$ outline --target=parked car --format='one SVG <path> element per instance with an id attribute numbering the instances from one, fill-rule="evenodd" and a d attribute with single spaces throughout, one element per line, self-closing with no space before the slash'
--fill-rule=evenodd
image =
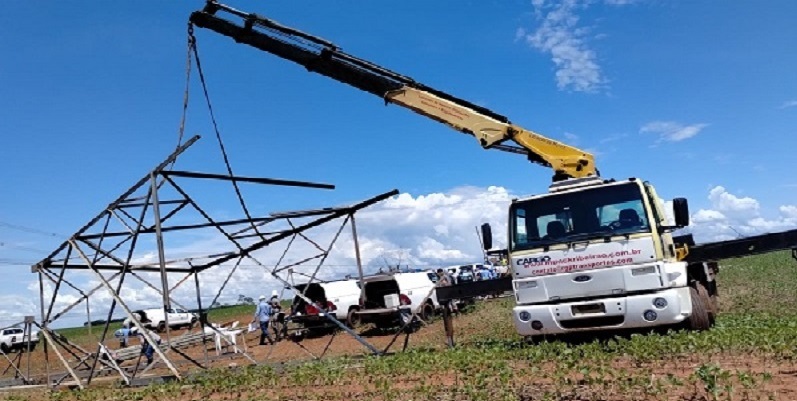
<path id="1" fill-rule="evenodd" d="M 151 308 L 153 309 L 139 310 L 133 312 L 141 322 L 145 328 L 153 329 L 159 332 L 165 331 L 166 327 L 166 314 L 163 308 Z M 183 309 L 175 308 L 170 308 L 168 311 L 168 323 L 171 328 L 176 328 L 185 326 L 192 327 L 198 320 L 198 316 Z M 135 326 L 129 318 L 124 320 L 123 325 L 130 327 Z"/>
<path id="2" fill-rule="evenodd" d="M 32 332 L 30 335 L 25 333 L 22 328 L 10 327 L 12 328 L 7 328 L 0 331 L 0 350 L 5 353 L 7 353 L 16 350 L 24 351 L 30 349 L 31 351 L 35 348 L 39 341 L 38 332 Z M 28 342 L 28 337 L 31 340 Z"/>
<path id="3" fill-rule="evenodd" d="M 475 279 L 475 265 L 470 264 L 468 265 L 460 265 L 450 266 L 446 268 L 448 272 L 454 279 L 454 283 L 455 285 L 473 282 Z"/>
<path id="4" fill-rule="evenodd" d="M 359 301 L 361 291 L 357 280 L 349 279 L 329 282 L 322 282 L 296 285 L 296 289 L 301 292 L 322 309 L 320 310 L 297 295 L 293 299 L 290 317 L 291 321 L 299 324 L 312 333 L 322 333 L 338 327 L 323 315 L 331 312 L 337 320 L 346 323 L 351 310 L 359 308 Z"/>
<path id="5" fill-rule="evenodd" d="M 363 302 L 358 309 L 351 311 L 348 321 L 351 326 L 355 326 L 365 323 L 372 323 L 379 328 L 387 328 L 399 326 L 408 321 L 413 311 L 417 311 L 422 319 L 427 320 L 431 318 L 439 306 L 435 293 L 433 289 L 435 285 L 427 271 L 407 273 L 380 274 L 364 278 Z M 433 293 L 429 298 L 425 299 L 429 292 Z"/>

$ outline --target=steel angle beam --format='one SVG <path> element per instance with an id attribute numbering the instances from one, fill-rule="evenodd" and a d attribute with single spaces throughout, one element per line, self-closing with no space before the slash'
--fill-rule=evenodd
<path id="1" fill-rule="evenodd" d="M 394 190 L 381 194 L 351 206 L 347 208 L 343 208 L 326 216 L 284 232 L 273 237 L 262 240 L 251 245 L 233 254 L 225 256 L 205 264 L 196 266 L 196 271 L 199 272 L 239 257 L 246 256 L 255 251 L 293 235 L 321 225 L 328 222 L 355 212 L 384 200 L 399 193 L 395 188 Z"/>
<path id="2" fill-rule="evenodd" d="M 201 228 L 227 226 L 265 222 L 273 221 L 275 219 L 268 217 L 262 217 L 264 218 L 241 219 L 208 223 L 185 225 L 167 226 L 161 228 L 161 232 L 182 231 Z M 86 240 L 102 238 L 125 236 L 130 236 L 130 232 L 109 232 L 107 233 L 83 235 L 76 238 L 82 240 Z M 156 234 L 156 228 L 147 228 L 139 231 L 139 234 Z"/>
<path id="3" fill-rule="evenodd" d="M 790 249 L 797 246 L 797 229 L 784 232 L 766 234 L 731 240 L 689 246 L 686 261 L 693 262 L 714 261 L 724 259 L 733 258 Z"/>
<path id="4" fill-rule="evenodd" d="M 147 174 L 114 201 L 112 202 L 95 217 L 78 230 L 72 237 L 78 237 L 84 234 L 107 214 L 108 210 L 112 210 L 117 208 L 127 200 L 137 190 L 150 181 L 150 174 Z M 200 139 L 198 135 L 191 138 L 173 152 L 154 169 L 155 172 L 160 172 L 176 160 L 178 156 Z M 52 259 L 69 245 L 69 239 L 60 244 L 58 248 L 41 261 Z"/>
<path id="5" fill-rule="evenodd" d="M 99 270 L 120 271 L 124 270 L 124 266 L 115 264 L 111 265 L 99 265 L 95 264 L 90 266 L 85 264 L 68 264 L 64 266 L 55 266 L 58 267 L 63 267 L 68 270 L 87 270 L 94 269 Z M 160 268 L 153 266 L 128 266 L 126 270 L 128 271 L 143 272 L 161 272 Z M 190 273 L 194 270 L 188 267 L 167 267 L 166 272 L 183 273 Z M 50 267 L 48 264 L 41 267 Z"/>
<path id="6" fill-rule="evenodd" d="M 332 213 L 343 210 L 347 210 L 349 208 L 341 207 L 336 208 L 327 208 L 306 210 L 296 211 L 290 211 L 270 213 L 269 216 L 276 218 L 297 218 L 313 216 L 322 215 Z"/>
<path id="7" fill-rule="evenodd" d="M 160 171 L 161 175 L 172 177 L 197 178 L 200 179 L 213 179 L 227 181 L 246 182 L 251 183 L 273 185 L 301 187 L 324 189 L 335 189 L 335 186 L 331 184 L 279 179 L 255 177 L 232 176 L 228 175 L 182 171 L 165 171 Z"/>
<path id="8" fill-rule="evenodd" d="M 466 299 L 489 295 L 497 292 L 512 291 L 512 277 L 489 280 L 477 281 L 445 287 L 437 287 L 437 299 L 441 303 L 456 299 Z"/>

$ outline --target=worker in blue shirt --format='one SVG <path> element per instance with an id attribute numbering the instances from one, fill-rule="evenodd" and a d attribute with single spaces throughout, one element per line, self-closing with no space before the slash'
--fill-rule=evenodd
<path id="1" fill-rule="evenodd" d="M 155 350 L 154 346 L 155 347 L 159 347 L 161 343 L 161 338 L 155 333 L 147 329 L 144 329 L 150 337 L 156 344 L 150 344 L 147 340 L 142 331 L 138 333 L 140 337 L 141 341 L 141 354 L 145 355 L 147 361 L 147 365 L 152 364 Z"/>
<path id="2" fill-rule="evenodd" d="M 265 345 L 265 339 L 269 339 L 268 340 L 270 344 L 275 344 L 269 334 L 269 323 L 270 317 L 272 310 L 271 306 L 266 300 L 266 295 L 261 295 L 255 312 L 253 322 L 256 320 L 258 321 L 260 326 L 261 332 L 260 340 L 259 345 Z"/>
<path id="3" fill-rule="evenodd" d="M 123 327 L 117 330 L 114 334 L 115 337 L 119 338 L 120 348 L 128 347 L 128 341 L 130 334 L 134 334 L 131 330 L 128 325 L 123 325 Z"/>

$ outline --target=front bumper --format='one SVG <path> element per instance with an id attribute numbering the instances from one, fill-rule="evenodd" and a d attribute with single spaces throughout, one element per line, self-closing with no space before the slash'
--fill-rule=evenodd
<path id="1" fill-rule="evenodd" d="M 596 330 L 605 330 L 643 328 L 678 324 L 690 316 L 692 308 L 689 287 L 680 287 L 639 295 L 592 299 L 587 301 L 569 302 L 547 305 L 518 305 L 513 310 L 513 321 L 519 334 L 525 336 L 562 334 Z M 662 307 L 662 299 L 667 303 Z M 654 305 L 654 301 L 658 301 L 658 306 Z"/>

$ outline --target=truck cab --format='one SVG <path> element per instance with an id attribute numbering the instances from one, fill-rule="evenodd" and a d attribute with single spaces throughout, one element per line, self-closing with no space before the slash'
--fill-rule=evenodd
<path id="1" fill-rule="evenodd" d="M 516 303 L 512 316 L 518 333 L 525 336 L 549 335 L 594 330 L 635 328 L 682 324 L 704 326 L 706 298 L 695 301 L 708 284 L 689 279 L 701 276 L 688 271 L 688 263 L 680 261 L 679 253 L 670 231 L 688 224 L 688 210 L 685 199 L 676 199 L 674 203 L 676 226 L 668 226 L 661 202 L 650 184 L 634 178 L 619 181 L 590 178 L 553 183 L 549 193 L 512 201 L 509 213 L 509 252 Z"/>

